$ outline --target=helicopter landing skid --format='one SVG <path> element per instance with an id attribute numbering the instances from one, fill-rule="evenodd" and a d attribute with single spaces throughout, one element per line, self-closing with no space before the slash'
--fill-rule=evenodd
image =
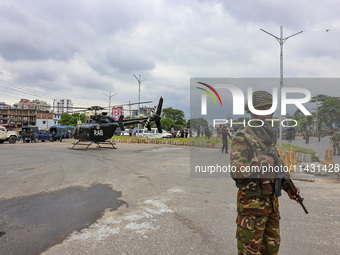
<path id="1" fill-rule="evenodd" d="M 88 143 L 80 143 L 83 142 L 79 140 L 75 143 L 72 144 L 74 145 L 70 148 L 69 146 L 68 149 L 81 150 L 87 150 L 90 145 L 91 147 L 92 143 L 96 143 L 97 144 L 97 148 L 108 149 L 117 149 L 114 145 L 116 144 L 111 142 L 112 141 L 102 142 L 92 142 L 92 141 Z M 108 146 L 104 147 L 99 145 L 102 144 L 110 145 L 112 146 Z M 86 146 L 84 147 L 75 147 L 77 146 Z"/>
<path id="2" fill-rule="evenodd" d="M 97 148 L 110 149 L 117 149 L 114 145 L 116 144 L 111 142 L 112 141 L 108 141 L 106 142 L 94 142 L 97 144 Z M 104 147 L 100 146 L 100 144 L 110 145 L 112 146 L 108 146 Z"/>
<path id="3" fill-rule="evenodd" d="M 78 140 L 77 142 L 73 143 L 72 142 L 73 146 L 72 147 L 68 147 L 68 149 L 81 150 L 87 150 L 88 148 L 92 143 L 93 142 L 85 143 L 79 143 L 82 141 Z M 77 146 L 87 146 L 85 147 L 75 147 Z"/>

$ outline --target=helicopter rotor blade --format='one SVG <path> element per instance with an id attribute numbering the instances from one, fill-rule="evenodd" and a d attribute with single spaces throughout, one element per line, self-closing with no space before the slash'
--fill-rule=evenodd
<path id="1" fill-rule="evenodd" d="M 151 118 L 152 118 L 156 110 L 157 106 L 158 105 L 155 105 L 150 114 L 144 126 L 144 128 L 147 128 L 150 132 L 151 130 L 151 128 L 149 123 Z"/>
<path id="2" fill-rule="evenodd" d="M 125 131 L 125 126 L 124 128 L 123 120 L 124 116 L 122 115 L 121 114 L 118 120 L 118 124 L 121 130 L 121 131 Z"/>
<path id="3" fill-rule="evenodd" d="M 103 107 L 106 108 L 111 108 L 123 106 L 128 106 L 132 105 L 141 104 L 152 103 L 152 101 L 147 101 L 143 102 L 135 103 L 122 104 L 110 106 Z"/>

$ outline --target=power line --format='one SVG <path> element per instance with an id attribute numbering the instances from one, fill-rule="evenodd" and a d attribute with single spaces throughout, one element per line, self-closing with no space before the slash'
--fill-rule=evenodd
<path id="1" fill-rule="evenodd" d="M 54 94 L 50 95 L 40 91 L 29 88 L 26 87 L 21 85 L 15 84 L 11 82 L 3 80 L 0 79 L 0 90 L 7 94 L 11 96 L 11 98 L 16 98 L 12 95 L 16 95 L 18 97 L 27 97 L 28 95 L 32 97 L 36 97 L 34 99 L 41 98 L 45 100 L 50 100 L 52 101 L 57 98 L 62 98 L 66 96 L 52 95 Z M 76 99 L 72 99 L 72 101 L 79 104 L 83 104 L 87 106 L 89 105 L 89 104 L 88 100 L 87 102 L 80 100 Z"/>

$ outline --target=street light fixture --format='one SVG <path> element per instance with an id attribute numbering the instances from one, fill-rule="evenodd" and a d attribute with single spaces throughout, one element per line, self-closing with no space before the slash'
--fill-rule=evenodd
<path id="1" fill-rule="evenodd" d="M 280 37 L 278 37 L 262 29 L 259 29 L 262 31 L 266 33 L 275 38 L 279 42 L 280 46 L 280 76 L 279 99 L 279 122 L 280 122 L 279 129 L 279 144 L 281 147 L 282 143 L 282 127 L 281 122 L 282 118 L 281 113 L 281 90 L 283 86 L 283 45 L 285 41 L 289 38 L 299 34 L 303 32 L 303 31 L 296 33 L 285 38 L 283 38 L 283 28 L 284 27 L 280 26 Z"/>

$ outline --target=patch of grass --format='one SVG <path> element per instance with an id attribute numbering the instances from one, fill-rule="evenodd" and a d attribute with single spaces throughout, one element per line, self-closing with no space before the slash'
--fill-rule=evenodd
<path id="1" fill-rule="evenodd" d="M 121 135 L 123 136 L 113 136 L 112 139 L 117 139 L 134 140 L 142 140 L 149 139 L 164 140 L 181 141 L 190 141 L 190 138 L 153 138 L 141 137 L 137 137 L 131 136 L 133 137 L 127 136 Z"/>
<path id="2" fill-rule="evenodd" d="M 189 141 L 204 142 L 217 143 L 221 143 L 222 145 L 222 139 L 218 137 L 211 137 L 210 139 L 206 139 L 203 135 L 202 137 L 181 138 L 157 138 L 157 140 L 162 140 L 169 139 L 173 141 Z M 311 154 L 314 159 L 316 156 L 316 152 L 310 149 L 308 149 L 298 146 L 287 143 L 282 143 L 282 146 L 277 146 L 276 145 L 277 149 L 285 150 L 289 150 L 289 148 L 294 147 L 295 151 L 295 152 L 299 152 L 309 154 Z M 139 139 L 143 140 L 147 138 L 143 137 L 139 137 L 121 136 L 113 136 L 112 139 L 135 139 L 139 140 Z M 231 144 L 231 139 L 227 139 L 229 140 L 229 144 Z M 154 139 L 156 138 L 151 138 Z"/>
<path id="3" fill-rule="evenodd" d="M 292 147 L 294 148 L 295 152 L 299 152 L 309 154 L 311 154 L 313 158 L 314 156 L 315 158 L 316 152 L 310 149 L 308 149 L 298 146 L 286 143 L 282 143 L 282 146 L 275 146 L 278 148 L 276 149 L 287 150 Z"/>
<path id="4" fill-rule="evenodd" d="M 201 142 L 205 142 L 218 143 L 222 143 L 222 139 L 218 137 L 212 137 L 209 139 L 207 139 L 203 136 L 199 137 L 192 137 L 191 136 L 190 141 Z"/>

